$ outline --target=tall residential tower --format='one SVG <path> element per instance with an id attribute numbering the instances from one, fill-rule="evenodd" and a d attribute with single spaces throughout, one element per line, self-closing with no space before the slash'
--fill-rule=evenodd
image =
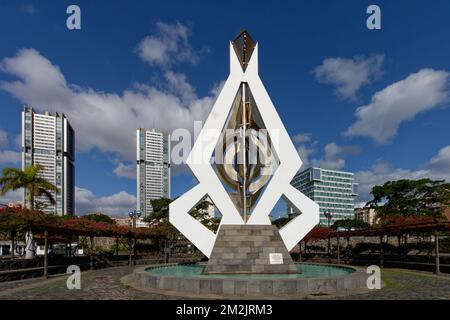
<path id="1" fill-rule="evenodd" d="M 47 213 L 54 213 L 61 216 L 74 213 L 74 163 L 75 157 L 74 152 L 75 136 L 74 131 L 64 114 L 58 114 L 52 115 L 46 111 L 44 114 L 38 114 L 31 108 L 25 107 L 22 113 L 22 168 L 29 166 L 38 164 L 43 166 L 42 177 L 57 186 L 59 192 L 53 193 L 56 204 L 51 204 L 46 197 L 38 197 L 34 200 L 41 206 L 43 211 Z M 28 198 L 27 191 L 25 189 L 23 203 L 27 206 Z"/>
<path id="2" fill-rule="evenodd" d="M 152 213 L 151 200 L 161 198 L 170 198 L 170 135 L 163 132 L 158 132 L 154 129 L 148 130 L 142 128 L 137 130 L 137 209 L 145 215 Z"/>

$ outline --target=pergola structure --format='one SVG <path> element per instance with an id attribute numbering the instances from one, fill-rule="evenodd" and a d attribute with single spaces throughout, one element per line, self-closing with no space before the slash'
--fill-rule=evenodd
<path id="1" fill-rule="evenodd" d="M 446 220 L 422 219 L 422 221 L 418 221 L 414 223 L 409 222 L 388 224 L 367 229 L 347 231 L 337 231 L 324 227 L 317 227 L 310 232 L 302 241 L 306 241 L 316 239 L 330 239 L 335 238 L 337 241 L 337 255 L 338 265 L 340 262 L 340 238 L 363 237 L 379 237 L 380 241 L 380 266 L 383 267 L 383 258 L 384 254 L 383 249 L 383 239 L 387 236 L 397 236 L 397 237 L 413 233 L 429 233 L 434 235 L 435 241 L 435 271 L 438 275 L 440 273 L 439 254 L 439 233 L 441 232 L 450 231 L 450 221 Z M 330 249 L 328 245 L 328 253 Z"/>
<path id="2" fill-rule="evenodd" d="M 137 229 L 126 226 L 122 226 L 89 220 L 81 217 L 73 217 L 67 218 L 44 214 L 42 212 L 19 208 L 0 208 L 0 231 L 6 232 L 10 233 L 12 242 L 18 232 L 33 232 L 33 237 L 44 240 L 44 277 L 48 278 L 48 250 L 50 241 L 62 241 L 70 243 L 73 236 L 80 236 L 90 238 L 90 269 L 94 268 L 93 250 L 94 248 L 94 237 L 111 237 L 116 238 L 116 244 L 120 238 L 128 239 L 130 243 L 129 263 L 132 264 L 133 251 L 133 247 L 136 248 L 135 244 L 137 239 L 154 239 L 167 236 L 168 232 L 165 227 L 139 228 Z M 134 239 L 134 246 L 131 244 Z"/>

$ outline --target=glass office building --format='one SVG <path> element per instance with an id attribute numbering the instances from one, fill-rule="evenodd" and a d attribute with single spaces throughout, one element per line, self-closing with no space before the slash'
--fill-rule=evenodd
<path id="1" fill-rule="evenodd" d="M 297 173 L 291 183 L 295 187 L 318 204 L 320 208 L 320 224 L 327 226 L 328 220 L 324 213 L 327 212 L 332 212 L 331 226 L 336 220 L 347 219 L 354 219 L 354 200 L 357 195 L 357 183 L 354 182 L 354 174 L 349 172 L 338 171 L 320 168 L 316 167 L 312 167 Z M 288 208 L 288 214 L 296 214 L 292 208 Z"/>
<path id="2" fill-rule="evenodd" d="M 170 135 L 163 132 L 158 132 L 154 129 L 148 130 L 142 128 L 137 130 L 137 209 L 141 211 L 144 215 L 152 213 L 151 200 L 161 198 L 170 198 Z"/>

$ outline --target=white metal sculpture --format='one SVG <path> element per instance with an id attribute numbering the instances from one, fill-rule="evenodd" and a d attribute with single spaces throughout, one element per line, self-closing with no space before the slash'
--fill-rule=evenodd
<path id="1" fill-rule="evenodd" d="M 301 166 L 302 162 L 275 108 L 258 75 L 258 44 L 254 43 L 246 31 L 242 31 L 234 41 L 230 43 L 230 74 L 213 107 L 187 159 L 187 164 L 200 183 L 171 203 L 169 209 L 169 218 L 171 223 L 204 254 L 209 258 L 217 236 L 188 213 L 207 195 L 222 215 L 221 224 L 245 224 L 262 225 L 271 224 L 269 214 L 279 199 L 283 197 L 291 207 L 295 208 L 300 214 L 281 229 L 280 234 L 288 250 L 292 249 L 319 221 L 319 206 L 295 188 L 290 183 L 296 173 Z M 267 156 L 256 158 L 256 163 L 250 162 L 249 149 L 254 146 Z M 217 159 L 223 155 L 223 163 L 211 164 L 211 158 Z M 231 129 L 235 134 L 231 136 L 223 136 L 225 129 Z M 217 155 L 217 146 L 223 146 L 224 151 Z M 257 133 L 260 129 L 263 133 L 263 140 Z"/>

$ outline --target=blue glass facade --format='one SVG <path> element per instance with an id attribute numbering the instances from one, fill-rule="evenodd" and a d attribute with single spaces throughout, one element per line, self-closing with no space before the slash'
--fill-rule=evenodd
<path id="1" fill-rule="evenodd" d="M 354 200 L 357 194 L 357 185 L 354 181 L 354 177 L 353 173 L 340 171 L 331 170 L 313 167 L 300 172 L 295 176 L 291 184 L 318 204 L 320 208 L 320 225 L 328 225 L 328 220 L 324 214 L 327 211 L 333 214 L 330 223 L 331 224 L 338 220 L 345 219 L 354 219 Z M 292 209 L 288 208 L 288 213 L 292 213 Z"/>

